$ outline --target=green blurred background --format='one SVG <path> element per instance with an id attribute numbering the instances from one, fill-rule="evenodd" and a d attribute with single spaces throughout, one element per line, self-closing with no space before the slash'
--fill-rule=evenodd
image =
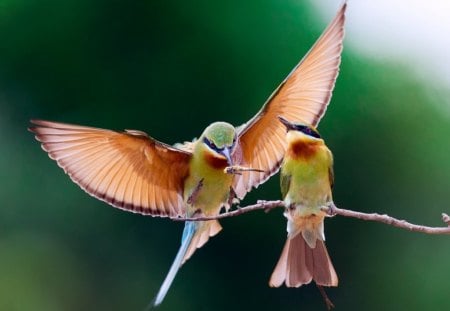
<path id="1" fill-rule="evenodd" d="M 26 129 L 30 118 L 39 118 L 120 130 L 125 128 L 140 129 L 165 142 L 172 143 L 197 137 L 210 122 L 221 120 L 238 125 L 252 117 L 276 86 L 312 45 L 326 25 L 316 10 L 307 3 L 291 0 L 208 1 L 40 0 L 0 0 L 0 200 L 0 310 L 142 310 L 155 295 L 169 268 L 179 246 L 183 224 L 124 212 L 113 208 L 85 194 L 49 159 Z M 335 155 L 335 203 L 342 208 L 386 213 L 422 224 L 441 225 L 440 212 L 448 211 L 450 170 L 450 134 L 449 92 L 437 83 L 415 76 L 410 68 L 394 59 L 379 61 L 355 52 L 347 45 L 331 105 L 319 128 Z M 327 290 L 339 310 L 450 310 L 450 245 L 448 236 L 432 236 L 404 231 L 381 224 L 337 217 L 326 222 L 327 245 L 340 278 L 339 288 Z M 297 289 L 270 289 L 267 283 L 285 240 L 285 220 L 280 209 L 269 213 L 256 212 L 222 221 L 224 230 L 193 257 L 181 270 L 160 310 L 326 310 L 315 285 Z M 278 175 L 246 197 L 245 203 L 279 198 Z"/>

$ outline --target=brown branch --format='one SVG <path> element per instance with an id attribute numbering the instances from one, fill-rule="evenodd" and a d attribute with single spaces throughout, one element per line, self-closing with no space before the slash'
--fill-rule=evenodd
<path id="1" fill-rule="evenodd" d="M 179 221 L 196 221 L 213 220 L 225 218 L 232 217 L 247 213 L 252 211 L 259 210 L 264 210 L 267 212 L 277 207 L 284 207 L 284 201 L 258 201 L 256 204 L 236 209 L 236 210 L 224 213 L 214 216 L 202 216 L 187 218 L 181 218 L 179 217 L 175 218 L 171 218 L 172 220 Z"/>
<path id="2" fill-rule="evenodd" d="M 442 213 L 442 221 L 448 225 L 445 227 L 432 227 L 413 224 L 406 221 L 397 219 L 385 214 L 369 213 L 365 213 L 349 210 L 337 208 L 334 204 L 331 204 L 327 207 L 322 208 L 330 217 L 337 215 L 355 218 L 367 221 L 372 221 L 379 222 L 403 229 L 415 232 L 420 232 L 428 234 L 450 234 L 450 218 L 448 214 Z M 285 207 L 284 202 L 279 200 L 277 201 L 259 201 L 255 204 L 240 208 L 233 211 L 224 213 L 214 216 L 201 216 L 189 218 L 172 218 L 173 220 L 180 221 L 199 221 L 212 220 L 233 217 L 257 210 L 263 210 L 266 212 L 278 207 Z"/>
<path id="3" fill-rule="evenodd" d="M 332 216 L 334 214 L 346 217 L 350 217 L 368 221 L 374 221 L 384 223 L 396 227 L 407 230 L 416 232 L 420 232 L 430 234 L 450 234 L 450 218 L 447 214 L 443 213 L 442 218 L 443 222 L 447 224 L 447 227 L 432 227 L 420 225 L 413 224 L 408 222 L 404 220 L 400 220 L 385 214 L 381 215 L 376 213 L 363 213 L 350 210 L 342 209 L 335 207 L 333 203 L 333 205 L 325 209 L 325 211 Z"/>

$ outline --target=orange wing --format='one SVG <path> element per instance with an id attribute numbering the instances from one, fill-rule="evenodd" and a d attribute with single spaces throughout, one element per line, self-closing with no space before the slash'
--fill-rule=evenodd
<path id="1" fill-rule="evenodd" d="M 109 130 L 73 125 L 37 120 L 31 120 L 36 126 L 29 129 L 36 134 L 36 139 L 42 143 L 42 147 L 70 177 L 77 184 L 89 194 L 118 208 L 138 213 L 164 217 L 168 216 L 172 217 L 184 215 L 184 210 L 182 194 L 184 180 L 189 172 L 189 162 L 191 154 L 174 148 L 156 141 L 142 132 L 130 130 L 121 133 Z"/>
<path id="2" fill-rule="evenodd" d="M 346 3 L 344 3 L 335 17 L 311 49 L 276 90 L 272 94 L 255 117 L 239 128 L 240 151 L 243 165 L 254 168 L 264 170 L 264 173 L 252 172 L 243 174 L 235 179 L 234 189 L 239 198 L 243 198 L 248 191 L 262 183 L 278 171 L 286 146 L 285 138 L 286 132 L 284 125 L 276 117 L 281 116 L 292 122 L 301 122 L 316 126 L 325 112 L 331 96 L 339 70 L 343 41 Z"/>

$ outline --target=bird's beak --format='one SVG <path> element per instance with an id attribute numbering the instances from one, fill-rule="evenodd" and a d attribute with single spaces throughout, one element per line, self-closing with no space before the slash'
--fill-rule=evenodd
<path id="1" fill-rule="evenodd" d="M 278 118 L 282 124 L 286 126 L 287 131 L 291 130 L 295 128 L 293 124 L 284 118 L 280 116 L 278 116 Z"/>
<path id="2" fill-rule="evenodd" d="M 229 165 L 231 166 L 233 165 L 233 161 L 231 155 L 231 148 L 229 148 L 225 147 L 221 152 L 222 155 L 226 158 Z"/>

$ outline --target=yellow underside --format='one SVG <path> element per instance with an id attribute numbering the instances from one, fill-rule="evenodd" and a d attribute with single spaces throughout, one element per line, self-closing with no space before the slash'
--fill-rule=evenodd
<path id="1" fill-rule="evenodd" d="M 319 211 L 322 206 L 331 201 L 331 189 L 329 173 L 329 169 L 331 164 L 330 157 L 325 146 L 325 149 L 320 148 L 316 154 L 307 159 L 302 158 L 298 159 L 286 159 L 282 168 L 282 174 L 290 176 L 290 186 L 284 201 L 288 204 L 294 204 L 302 207 L 300 212 L 306 216 Z"/>
<path id="2" fill-rule="evenodd" d="M 311 157 L 300 157 L 295 159 L 289 158 L 285 158 L 281 172 L 285 176 L 290 176 L 289 188 L 284 199 L 286 205 L 293 207 L 286 210 L 285 216 L 288 218 L 288 231 L 290 236 L 294 236 L 302 231 L 304 235 L 308 232 L 312 232 L 311 243 L 315 243 L 316 238 L 322 239 L 323 235 L 323 220 L 326 214 L 320 209 L 332 201 L 330 178 L 329 170 L 332 164 L 332 156 L 326 145 L 321 145 Z"/>
<path id="3" fill-rule="evenodd" d="M 202 157 L 194 158 L 191 164 L 191 173 L 185 183 L 184 197 L 187 207 L 187 212 L 188 216 L 200 210 L 205 215 L 215 215 L 219 213 L 222 206 L 227 203 L 230 191 L 232 185 L 233 175 L 224 173 L 223 169 L 215 169 L 204 162 Z M 189 205 L 187 202 L 188 198 L 192 195 L 200 181 L 202 181 L 202 185 L 199 191 L 193 196 L 194 200 Z"/>

